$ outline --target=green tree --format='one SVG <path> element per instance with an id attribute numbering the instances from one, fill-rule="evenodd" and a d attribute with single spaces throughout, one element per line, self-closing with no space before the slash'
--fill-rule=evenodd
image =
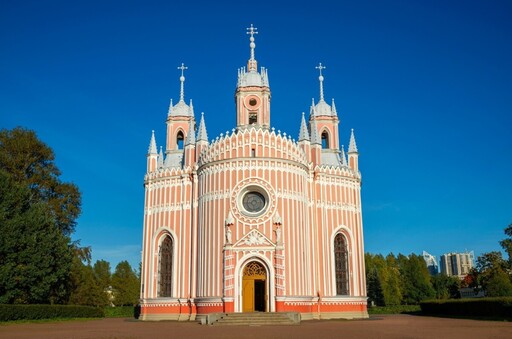
<path id="1" fill-rule="evenodd" d="M 75 184 L 60 182 L 60 172 L 55 164 L 53 150 L 39 140 L 34 132 L 19 127 L 12 130 L 0 130 L 0 201 L 0 303 L 64 303 L 69 295 L 69 277 L 73 254 L 73 245 L 70 238 L 76 224 L 76 219 L 80 212 L 80 194 Z"/>
<path id="2" fill-rule="evenodd" d="M 104 260 L 97 260 L 93 267 L 94 274 L 98 282 L 102 289 L 106 290 L 107 289 L 111 286 L 112 282 L 110 281 L 112 280 L 111 275 L 110 263 Z"/>
<path id="3" fill-rule="evenodd" d="M 477 258 L 476 267 L 478 271 L 478 280 L 488 296 L 501 296 L 512 295 L 511 290 L 512 286 L 511 285 L 510 275 L 508 274 L 509 266 L 508 262 L 503 259 L 502 252 L 494 251 L 483 254 Z"/>
<path id="4" fill-rule="evenodd" d="M 437 299 L 460 298 L 459 287 L 460 289 L 461 281 L 456 277 L 449 277 L 444 274 L 439 274 L 430 277 L 432 286 L 435 292 L 435 298 Z"/>
<path id="5" fill-rule="evenodd" d="M 384 296 L 383 293 L 381 281 L 379 277 L 378 272 L 376 268 L 373 268 L 367 275 L 367 294 L 369 301 L 377 306 L 385 306 Z"/>
<path id="6" fill-rule="evenodd" d="M 403 285 L 403 302 L 406 304 L 417 304 L 422 300 L 434 297 L 435 293 L 430 281 L 430 275 L 425 262 L 421 256 L 412 254 L 407 257 L 399 253 L 398 260 L 400 271 L 401 281 Z"/>
<path id="7" fill-rule="evenodd" d="M 379 273 L 382 269 L 382 268 L 377 267 L 376 262 L 379 255 L 375 256 L 367 252 L 365 255 L 366 278 L 367 286 L 367 291 L 368 301 L 372 304 L 379 306 L 385 306 L 384 296 L 383 293 L 381 279 Z"/>
<path id="8" fill-rule="evenodd" d="M 396 258 L 392 252 L 386 256 L 386 276 L 384 279 L 383 288 L 385 303 L 387 305 L 399 305 L 402 303 L 403 287 L 401 284 L 400 272 L 398 262 Z"/>
<path id="9" fill-rule="evenodd" d="M 83 263 L 79 256 L 75 255 L 73 259 L 73 263 L 71 276 L 72 290 L 69 300 L 70 304 L 78 305 L 99 306 L 105 306 L 109 304 L 108 296 L 100 285 L 90 264 L 90 263 Z"/>
<path id="10" fill-rule="evenodd" d="M 500 244 L 505 251 L 508 255 L 508 261 L 509 267 L 512 267 L 512 223 L 505 228 L 504 233 L 508 237 L 501 241 L 500 240 Z"/>
<path id="11" fill-rule="evenodd" d="M 138 302 L 139 298 L 140 281 L 138 276 L 127 261 L 121 261 L 116 267 L 114 272 L 112 276 L 112 285 L 114 292 L 114 304 L 117 306 L 124 306 L 128 305 L 130 306 L 134 305 Z"/>
<path id="12" fill-rule="evenodd" d="M 54 225 L 66 235 L 70 236 L 76 225 L 76 220 L 80 213 L 81 197 L 78 189 L 74 184 L 61 182 L 59 178 L 61 173 L 54 162 L 55 158 L 52 149 L 38 139 L 35 132 L 18 127 L 11 130 L 4 129 L 0 131 L 0 165 L 12 178 L 16 182 L 26 186 L 30 189 L 32 194 L 30 200 L 34 202 L 45 202 L 51 211 L 54 218 Z"/>
<path id="13" fill-rule="evenodd" d="M 500 269 L 496 269 L 493 273 L 489 278 L 486 283 L 486 287 L 485 288 L 487 296 L 491 297 L 508 296 L 512 296 L 512 283 L 508 274 Z"/>
<path id="14" fill-rule="evenodd" d="M 72 253 L 69 246 L 70 239 L 55 227 L 55 219 L 46 202 L 31 199 L 31 192 L 28 187 L 17 182 L 4 170 L 0 170 L 0 303 L 63 303 L 67 296 L 67 284 L 71 263 Z"/>

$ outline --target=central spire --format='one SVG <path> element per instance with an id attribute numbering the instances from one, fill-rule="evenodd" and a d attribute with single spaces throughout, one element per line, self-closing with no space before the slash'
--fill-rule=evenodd
<path id="1" fill-rule="evenodd" d="M 322 70 L 326 68 L 325 66 L 322 66 L 322 63 L 319 63 L 319 66 L 316 66 L 316 69 L 318 69 L 320 73 L 319 77 L 320 87 L 320 101 L 324 101 L 323 84 L 323 82 L 324 78 L 322 74 Z"/>
<path id="2" fill-rule="evenodd" d="M 251 25 L 248 29 L 247 27 L 247 32 L 250 36 L 250 47 L 251 55 L 248 64 L 248 70 L 251 71 L 257 71 L 257 63 L 255 59 L 255 50 L 256 44 L 254 43 L 255 39 L 253 35 L 258 34 L 257 29 L 258 28 L 255 28 L 252 23 Z"/>
<path id="3" fill-rule="evenodd" d="M 185 66 L 183 62 L 180 67 L 176 68 L 180 70 L 181 70 L 180 83 L 181 83 L 180 90 L 180 101 L 184 101 L 184 85 L 185 79 L 184 74 L 184 70 L 188 69 L 189 68 Z"/>

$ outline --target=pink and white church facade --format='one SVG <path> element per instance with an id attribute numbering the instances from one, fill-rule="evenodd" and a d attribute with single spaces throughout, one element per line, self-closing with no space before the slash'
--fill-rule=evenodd
<path id="1" fill-rule="evenodd" d="M 184 99 L 184 65 L 179 67 L 181 88 L 179 101 L 174 105 L 171 100 L 166 120 L 167 132 L 164 151 L 158 151 L 154 131 L 151 137 L 147 158 L 147 172 L 144 179 L 145 193 L 141 278 L 141 320 L 199 320 L 210 313 L 229 312 L 300 312 L 302 319 L 365 318 L 367 314 L 361 195 L 361 175 L 358 168 L 358 151 L 352 129 L 347 155 L 340 145 L 338 129 L 339 119 L 333 99 L 330 105 L 324 100 L 322 71 L 325 67 L 319 64 L 320 96 L 316 104 L 313 99 L 308 122 L 303 114 L 296 117 L 300 127 L 297 141 L 271 127 L 271 95 L 267 71 L 264 67 L 258 70 L 255 55 L 255 29 L 252 25 L 248 30 L 250 37 L 250 57 L 246 67 L 239 69 L 235 95 L 236 123 L 231 133 L 223 134 L 213 140 L 208 140 L 205 115 L 201 114 L 197 127 L 192 101 L 187 104 Z"/>

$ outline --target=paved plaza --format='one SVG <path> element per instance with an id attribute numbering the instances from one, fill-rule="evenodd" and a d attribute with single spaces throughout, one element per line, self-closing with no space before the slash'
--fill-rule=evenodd
<path id="1" fill-rule="evenodd" d="M 303 321 L 299 326 L 203 326 L 193 322 L 143 322 L 132 319 L 122 318 L 108 318 L 96 320 L 49 322 L 45 323 L 7 324 L 0 325 L 0 338 L 134 338 L 242 338 L 376 338 L 512 338 L 512 322 L 486 321 L 442 318 L 408 315 L 378 315 L 365 320 L 342 321 L 338 320 L 326 321 Z"/>

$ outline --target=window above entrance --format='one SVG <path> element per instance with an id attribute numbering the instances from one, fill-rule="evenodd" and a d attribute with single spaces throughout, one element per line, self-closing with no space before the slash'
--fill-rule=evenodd
<path id="1" fill-rule="evenodd" d="M 239 198 L 239 203 L 240 209 L 242 213 L 248 216 L 255 217 L 262 215 L 266 210 L 268 206 L 268 194 L 262 187 L 256 186 L 250 186 L 241 191 Z"/>
<path id="2" fill-rule="evenodd" d="M 251 213 L 257 213 L 264 209 L 265 205 L 266 205 L 265 198 L 261 193 L 257 192 L 247 192 L 244 196 L 242 202 L 243 206 L 245 210 Z"/>

